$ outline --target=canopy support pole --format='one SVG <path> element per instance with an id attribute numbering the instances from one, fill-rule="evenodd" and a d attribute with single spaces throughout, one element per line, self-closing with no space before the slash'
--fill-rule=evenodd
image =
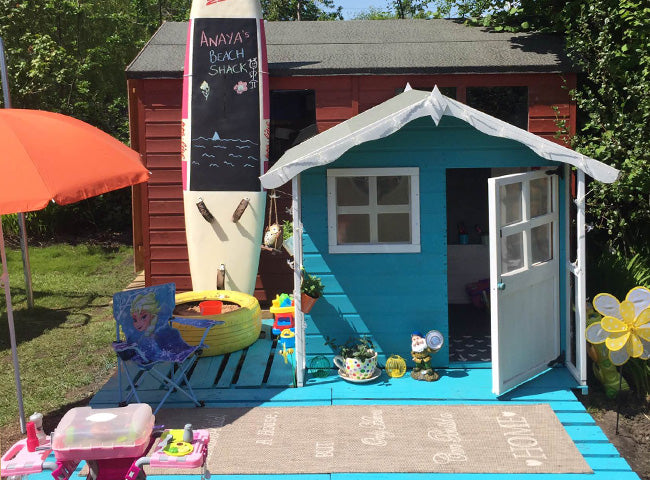
<path id="1" fill-rule="evenodd" d="M 26 232 L 25 217 L 24 213 L 17 213 L 18 220 L 19 234 L 23 265 L 23 270 L 25 281 L 27 304 L 29 309 L 34 308 L 33 292 L 29 253 L 26 238 Z M 4 49 L 4 44 L 0 36 L 0 71 L 3 94 L 4 108 L 11 108 L 11 101 L 9 91 L 9 86 L 6 61 Z"/>
<path id="2" fill-rule="evenodd" d="M 0 277 L 0 284 L 4 287 L 7 310 L 7 314 L 9 329 L 9 333 L 16 389 L 16 393 L 20 420 L 21 433 L 26 433 L 26 426 L 22 392 L 15 334 L 13 314 L 10 291 L 10 285 L 4 246 L 4 239 L 2 227 L 2 221 L 0 216 L 0 257 L 2 265 L 2 273 Z"/>

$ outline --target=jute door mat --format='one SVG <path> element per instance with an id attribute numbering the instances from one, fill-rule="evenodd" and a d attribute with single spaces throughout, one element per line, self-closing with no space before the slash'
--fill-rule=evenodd
<path id="1" fill-rule="evenodd" d="M 410 406 L 388 405 L 178 409 L 161 410 L 156 417 L 156 423 L 163 423 L 172 428 L 182 428 L 185 423 L 191 423 L 196 428 L 210 428 L 211 437 L 206 468 L 213 474 L 256 474 L 388 472 L 514 473 L 593 473 L 549 405 L 441 405 Z M 147 474 L 177 474 L 197 472 L 167 471 L 148 469 Z"/>

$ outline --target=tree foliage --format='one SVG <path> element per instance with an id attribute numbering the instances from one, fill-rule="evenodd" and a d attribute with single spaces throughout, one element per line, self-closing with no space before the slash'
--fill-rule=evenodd
<path id="1" fill-rule="evenodd" d="M 376 20 L 395 19 L 418 18 L 430 18 L 433 14 L 428 10 L 428 6 L 433 0 L 392 0 L 386 2 L 386 8 L 371 7 L 367 10 L 356 15 L 353 19 L 362 20 Z"/>
<path id="2" fill-rule="evenodd" d="M 36 0 L 25 1 L 0 0 L 0 34 L 6 46 L 12 105 L 18 108 L 35 108 L 63 113 L 84 120 L 125 141 L 128 135 L 127 105 L 124 69 L 161 23 L 165 20 L 179 20 L 187 17 L 189 2 L 178 0 Z"/>
<path id="3" fill-rule="evenodd" d="M 39 109 L 63 113 L 85 121 L 124 141 L 128 140 L 127 95 L 124 69 L 164 20 L 186 20 L 191 2 L 184 0 L 41 0 L 0 0 L 0 34 L 5 44 L 9 78 L 9 89 L 13 107 Z M 112 228 L 119 231 L 130 228 L 130 191 L 126 189 L 64 207 L 50 205 L 43 211 L 29 214 L 28 229 L 39 236 L 48 237 L 57 232 Z"/>
<path id="4" fill-rule="evenodd" d="M 271 21 L 292 21 L 290 20 L 303 21 L 332 20 L 342 20 L 342 7 L 336 7 L 333 0 L 261 0 L 262 9 L 264 13 L 264 19 Z"/>
<path id="5" fill-rule="evenodd" d="M 572 15 L 566 18 L 568 51 L 570 55 L 584 73 L 579 90 L 573 93 L 579 111 L 583 116 L 580 130 L 574 139 L 574 146 L 583 153 L 620 169 L 621 175 L 618 181 L 610 186 L 594 182 L 590 186 L 591 194 L 586 198 L 592 224 L 595 228 L 595 238 L 602 246 L 612 248 L 627 254 L 650 249 L 647 242 L 650 236 L 650 6 L 640 1 L 590 0 L 569 5 Z"/>
<path id="6" fill-rule="evenodd" d="M 589 237 L 604 249 L 614 250 L 627 255 L 640 251 L 648 252 L 647 240 L 650 236 L 650 93 L 650 5 L 644 0 L 522 0 L 517 2 L 473 0 L 434 0 L 440 14 L 453 11 L 467 18 L 469 24 L 487 26 L 495 30 L 510 31 L 532 30 L 560 32 L 566 35 L 567 52 L 581 72 L 578 88 L 571 93 L 578 106 L 578 131 L 572 141 L 577 150 L 621 170 L 621 176 L 616 183 L 609 185 L 591 182 L 587 199 L 587 211 L 594 230 Z"/>
<path id="7" fill-rule="evenodd" d="M 563 13 L 565 6 L 568 2 L 564 0 L 520 0 L 515 2 L 506 0 L 432 0 L 431 4 L 435 7 L 437 15 L 447 17 L 451 15 L 460 18 L 466 18 L 469 24 L 476 26 L 480 25 L 492 27 L 496 31 L 519 31 L 524 30 L 561 31 L 563 23 Z"/>

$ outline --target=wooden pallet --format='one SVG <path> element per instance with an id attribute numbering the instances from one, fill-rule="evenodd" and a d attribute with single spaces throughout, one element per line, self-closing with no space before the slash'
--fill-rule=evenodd
<path id="1" fill-rule="evenodd" d="M 638 476 L 633 472 L 578 400 L 571 389 L 576 384 L 570 374 L 563 368 L 551 369 L 524 385 L 498 398 L 491 393 L 491 371 L 487 369 L 439 369 L 441 380 L 433 383 L 415 381 L 407 375 L 401 378 L 390 378 L 384 373 L 379 380 L 366 384 L 353 384 L 340 379 L 335 372 L 324 378 L 308 378 L 303 388 L 292 388 L 292 369 L 277 352 L 277 347 L 270 335 L 243 351 L 224 356 L 201 359 L 191 374 L 190 380 L 199 399 L 203 400 L 207 408 L 230 407 L 369 404 L 482 404 L 505 403 L 546 403 L 550 405 L 595 474 L 533 474 L 525 475 L 481 474 L 480 480 L 517 480 L 521 478 L 533 480 L 639 480 Z M 477 474 L 411 474 L 396 472 L 392 474 L 359 474 L 281 475 L 282 480 L 465 480 L 479 478 Z M 96 408 L 117 406 L 119 398 L 117 381 L 113 377 L 91 401 L 91 405 Z M 164 392 L 145 383 L 139 391 L 143 401 L 155 405 Z M 165 407 L 192 407 L 185 399 L 172 394 Z M 269 480 L 281 477 L 272 475 L 228 476 L 239 480 Z M 159 476 L 154 480 L 199 480 L 176 476 Z M 47 480 L 39 477 L 32 480 Z M 269 332 L 267 324 L 264 331 Z"/>

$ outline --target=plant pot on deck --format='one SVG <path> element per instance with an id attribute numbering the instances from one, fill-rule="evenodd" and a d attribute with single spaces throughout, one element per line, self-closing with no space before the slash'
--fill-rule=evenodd
<path id="1" fill-rule="evenodd" d="M 301 293 L 301 309 L 303 313 L 309 313 L 319 297 L 314 298 L 304 293 Z"/>
<path id="2" fill-rule="evenodd" d="M 334 364 L 338 367 L 339 371 L 347 377 L 353 380 L 366 380 L 371 378 L 375 371 L 377 364 L 377 354 L 375 351 L 373 357 L 361 360 L 354 357 L 349 358 L 345 358 L 339 355 L 335 356 L 333 360 Z"/>

